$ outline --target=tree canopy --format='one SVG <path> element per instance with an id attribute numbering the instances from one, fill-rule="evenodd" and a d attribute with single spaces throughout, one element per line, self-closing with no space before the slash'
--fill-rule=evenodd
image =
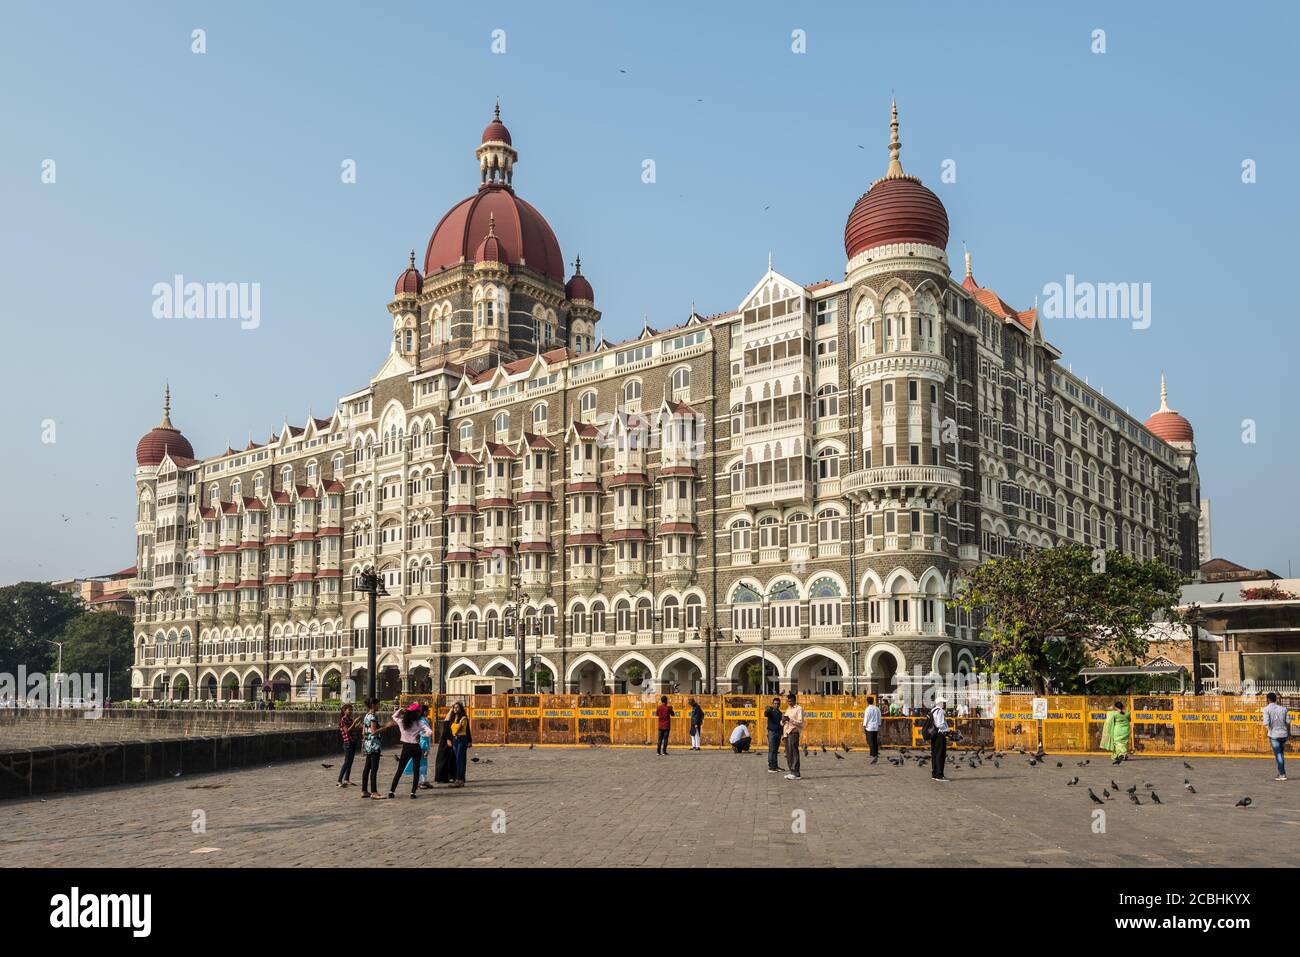
<path id="1" fill-rule="evenodd" d="M 58 640 L 67 624 L 83 610 L 79 597 L 64 593 L 46 583 L 34 582 L 22 582 L 0 588 L 0 670 L 15 675 L 21 665 L 29 672 L 52 671 L 56 660 L 56 650 L 48 641 Z"/>
<path id="2" fill-rule="evenodd" d="M 983 617 L 983 638 L 990 642 L 990 666 L 1006 682 L 1029 684 L 1037 694 L 1070 692 L 1080 687 L 1078 672 L 1102 659 L 1111 664 L 1138 664 L 1147 651 L 1145 633 L 1153 619 L 1170 616 L 1179 599 L 1180 573 L 1159 561 L 1144 561 L 1112 549 L 1102 555 L 1082 546 L 1065 546 L 1051 549 L 1029 549 L 1021 556 L 988 560 L 968 573 L 953 605 Z"/>

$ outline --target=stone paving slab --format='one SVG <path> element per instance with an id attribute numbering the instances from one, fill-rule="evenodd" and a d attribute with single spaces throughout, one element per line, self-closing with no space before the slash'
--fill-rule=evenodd
<path id="1" fill-rule="evenodd" d="M 803 760 L 804 778 L 796 783 L 766 772 L 762 755 L 676 750 L 664 758 L 647 749 L 529 749 L 480 746 L 465 789 L 423 791 L 413 802 L 402 787 L 393 801 L 361 801 L 359 788 L 335 789 L 338 757 L 0 803 L 0 863 L 9 867 L 354 866 L 358 864 L 489 867 L 512 866 L 1096 866 L 1296 866 L 1300 858 L 1300 781 L 1274 782 L 1272 760 L 1190 758 L 1137 757 L 1115 769 L 1101 757 L 1059 756 L 1036 768 L 1015 753 L 977 768 L 950 762 L 952 782 L 940 785 L 914 762 L 895 768 L 883 756 L 874 767 L 865 753 L 814 753 Z M 1136 783 L 1142 806 L 1133 806 L 1123 792 L 1104 802 L 1105 833 L 1095 833 L 1088 785 L 1100 796 L 1113 780 L 1124 788 Z M 386 788 L 396 762 L 386 753 L 379 780 Z M 206 834 L 190 830 L 195 810 L 206 814 Z M 1233 804 L 1249 794 L 1254 804 L 1243 810 Z M 1152 803 L 1147 782 L 1165 803 Z M 1188 777 L 1198 793 L 1183 789 Z"/>

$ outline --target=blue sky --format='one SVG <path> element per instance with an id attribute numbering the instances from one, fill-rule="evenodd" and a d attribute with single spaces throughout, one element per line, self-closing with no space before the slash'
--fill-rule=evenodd
<path id="1" fill-rule="evenodd" d="M 704 313 L 733 308 L 773 257 L 778 270 L 804 282 L 843 277 L 842 225 L 854 201 L 885 168 L 890 91 L 899 97 L 904 165 L 938 193 L 950 214 L 954 269 L 967 242 L 979 281 L 1021 309 L 1066 273 L 1091 281 L 1152 283 L 1152 325 L 1143 331 L 1119 321 L 1056 320 L 1045 331 L 1075 370 L 1141 418 L 1156 408 L 1160 370 L 1168 373 L 1171 403 L 1195 425 L 1204 494 L 1213 501 L 1215 552 L 1248 565 L 1300 570 L 1297 426 L 1293 366 L 1300 343 L 1288 282 L 1299 210 L 1295 4 L 1224 8 L 1146 4 L 910 4 L 140 3 L 123 5 L 8 2 L 0 13 L 0 304 L 4 320 L 0 367 L 7 389 L 1 582 L 102 573 L 133 563 L 133 445 L 158 419 L 163 380 L 172 381 L 174 420 L 203 456 L 330 410 L 336 397 L 363 386 L 388 351 L 387 300 L 411 246 L 422 251 L 439 216 L 478 184 L 472 151 L 497 95 L 520 154 L 515 187 L 549 218 L 568 260 L 581 253 L 611 340 L 683 319 L 693 300 Z M 202 281 L 261 283 L 262 325 L 153 319 L 151 286 L 178 273 Z M 1241 183 L 1242 160 L 1257 161 L 1258 183 Z M 191 53 L 192 30 L 206 30 L 207 53 Z M 340 182 L 345 159 L 357 161 L 357 183 Z M 806 30 L 807 53 L 790 51 L 794 29 Z M 657 183 L 640 181 L 645 158 L 656 161 Z M 1091 53 L 1093 30 L 1105 30 L 1106 53 Z M 41 183 L 44 160 L 56 161 L 57 182 Z M 956 183 L 940 182 L 943 161 L 956 162 Z M 1241 442 L 1243 419 L 1256 422 L 1257 441 Z M 53 419 L 58 441 L 42 443 L 42 422 Z M 505 30 L 506 53 L 491 52 L 495 29 Z"/>

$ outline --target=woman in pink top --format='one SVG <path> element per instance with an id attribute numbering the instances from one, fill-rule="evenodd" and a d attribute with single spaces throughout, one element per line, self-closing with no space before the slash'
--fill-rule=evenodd
<path id="1" fill-rule="evenodd" d="M 419 765 L 421 757 L 421 750 L 419 741 L 421 730 L 421 706 L 417 703 L 413 703 L 404 709 L 399 709 L 392 716 L 399 729 L 402 749 L 388 795 L 389 800 L 394 798 L 396 789 L 408 761 L 412 762 L 412 775 L 411 798 L 416 799 L 419 782 Z"/>

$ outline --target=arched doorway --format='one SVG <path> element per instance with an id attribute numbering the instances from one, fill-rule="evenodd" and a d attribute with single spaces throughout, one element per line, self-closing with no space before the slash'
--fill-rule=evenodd
<path id="1" fill-rule="evenodd" d="M 249 678 L 246 687 L 246 700 L 251 701 L 257 701 L 261 699 L 262 693 L 263 680 L 259 674 L 254 673 Z"/>
<path id="2" fill-rule="evenodd" d="M 555 675 L 551 668 L 544 662 L 537 658 L 531 658 L 526 662 L 524 688 L 531 693 L 549 693 L 555 688 Z"/>
<path id="3" fill-rule="evenodd" d="M 731 672 L 731 688 L 733 693 L 744 694 L 777 694 L 780 689 L 780 665 L 770 654 L 765 659 L 759 654 L 751 654 L 734 663 Z"/>
<path id="4" fill-rule="evenodd" d="M 164 674 L 160 674 L 154 680 L 152 685 L 151 696 L 151 700 L 166 700 L 169 696 L 169 692 L 170 686 L 168 677 Z"/>
<path id="5" fill-rule="evenodd" d="M 900 651 L 892 645 L 879 644 L 868 649 L 868 693 L 878 695 L 887 695 L 902 689 L 902 685 L 906 678 L 904 657 Z"/>
<path id="6" fill-rule="evenodd" d="M 378 685 L 377 692 L 380 700 L 390 700 L 395 699 L 402 693 L 402 683 L 400 669 L 395 665 L 387 665 L 380 668 L 378 675 Z"/>
<path id="7" fill-rule="evenodd" d="M 846 678 L 843 669 L 838 661 L 827 655 L 818 653 L 801 659 L 792 667 L 791 688 L 801 694 L 844 694 Z"/>
<path id="8" fill-rule="evenodd" d="M 662 664 L 660 671 L 660 690 L 666 693 L 700 694 L 703 690 L 703 675 L 700 667 L 689 658 L 679 657 Z"/>
<path id="9" fill-rule="evenodd" d="M 572 692 L 580 694 L 598 694 L 609 693 L 605 671 L 599 664 L 591 660 L 585 660 L 571 672 L 572 676 L 570 682 Z"/>
<path id="10" fill-rule="evenodd" d="M 218 695 L 218 683 L 215 675 L 209 674 L 202 680 L 200 696 L 202 700 L 215 700 Z"/>
<path id="11" fill-rule="evenodd" d="M 172 684 L 172 691 L 171 696 L 173 700 L 180 700 L 185 701 L 189 700 L 190 694 L 190 684 L 188 676 L 184 674 L 180 674 L 175 677 Z"/>
<path id="12" fill-rule="evenodd" d="M 225 676 L 222 682 L 222 692 L 221 697 L 223 701 L 231 701 L 238 700 L 240 696 L 240 688 L 238 676 L 232 673 Z"/>
<path id="13" fill-rule="evenodd" d="M 407 687 L 409 692 L 415 694 L 427 694 L 432 692 L 432 679 L 429 667 L 421 665 L 411 668 L 407 676 Z"/>
<path id="14" fill-rule="evenodd" d="M 614 694 L 649 694 L 654 692 L 654 681 L 651 668 L 638 658 L 631 658 L 619 665 L 614 674 Z"/>

